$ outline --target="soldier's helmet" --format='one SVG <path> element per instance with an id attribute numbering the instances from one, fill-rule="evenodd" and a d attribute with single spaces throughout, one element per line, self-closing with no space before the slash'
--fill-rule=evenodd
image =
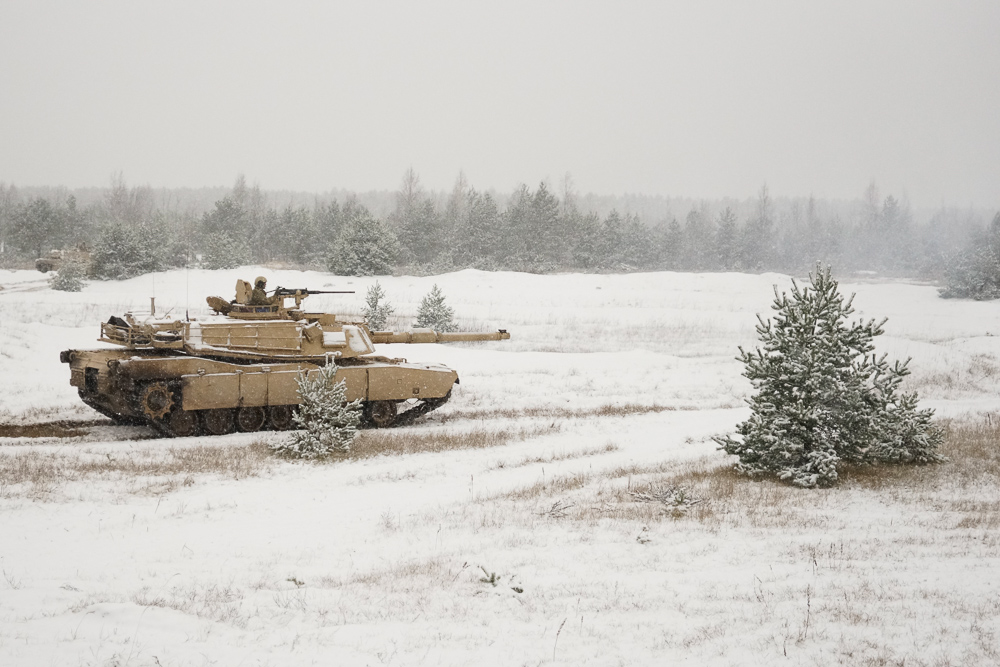
<path id="1" fill-rule="evenodd" d="M 266 286 L 266 279 L 262 276 L 260 276 L 255 279 L 255 287 L 262 289 Z"/>

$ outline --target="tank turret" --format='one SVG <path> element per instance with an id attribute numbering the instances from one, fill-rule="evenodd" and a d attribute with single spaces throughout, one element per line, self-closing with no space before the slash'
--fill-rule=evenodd
<path id="1" fill-rule="evenodd" d="M 175 320 L 155 316 L 153 305 L 147 317 L 129 313 L 101 324 L 100 341 L 117 345 L 117 349 L 63 351 L 61 361 L 71 366 L 71 380 L 86 404 L 117 422 L 146 423 L 169 435 L 182 436 L 289 428 L 299 400 L 296 377 L 330 363 L 338 365 L 336 381 L 345 380 L 348 400 L 361 400 L 366 424 L 380 428 L 408 422 L 446 403 L 458 378 L 457 372 L 440 364 L 414 364 L 373 354 L 377 343 L 409 344 L 507 340 L 510 336 L 505 329 L 494 332 L 435 332 L 426 328 L 406 332 L 370 331 L 365 323 L 340 319 L 336 314 L 302 311 L 302 300 L 318 291 L 278 288 L 267 305 L 251 304 L 237 285 L 237 298 L 230 302 L 218 297 L 208 297 L 208 304 L 217 314 L 198 319 Z"/>

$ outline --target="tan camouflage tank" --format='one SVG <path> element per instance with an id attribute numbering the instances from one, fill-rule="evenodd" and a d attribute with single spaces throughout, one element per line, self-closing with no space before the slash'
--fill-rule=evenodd
<path id="1" fill-rule="evenodd" d="M 220 435 L 235 431 L 280 430 L 291 428 L 293 414 L 300 400 L 296 378 L 300 372 L 310 373 L 327 363 L 337 364 L 336 380 L 346 382 L 348 400 L 362 400 L 364 422 L 377 428 L 407 423 L 447 402 L 458 379 L 456 371 L 439 364 L 412 363 L 373 354 L 377 343 L 430 343 L 507 340 L 510 336 L 505 330 L 489 333 L 441 333 L 422 328 L 407 332 L 370 331 L 364 322 L 341 321 L 336 314 L 303 311 L 302 300 L 317 291 L 277 288 L 275 304 L 249 305 L 251 287 L 239 280 L 236 299 L 228 301 L 216 296 L 206 299 L 216 314 L 204 318 L 179 320 L 156 316 L 152 311 L 143 317 L 130 312 L 102 323 L 100 341 L 116 344 L 115 348 L 63 351 L 59 359 L 71 367 L 71 385 L 77 387 L 83 402 L 118 423 L 146 423 L 169 436 Z"/>

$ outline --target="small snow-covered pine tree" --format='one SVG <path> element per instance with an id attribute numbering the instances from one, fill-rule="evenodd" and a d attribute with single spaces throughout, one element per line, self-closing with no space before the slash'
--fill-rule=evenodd
<path id="1" fill-rule="evenodd" d="M 385 301 L 386 295 L 378 280 L 374 285 L 369 287 L 366 294 L 366 307 L 363 312 L 364 317 L 366 318 L 369 329 L 373 331 L 382 331 L 386 330 L 388 317 L 394 313 L 394 308 Z"/>
<path id="2" fill-rule="evenodd" d="M 430 292 L 423 298 L 419 308 L 417 321 L 415 327 L 428 328 L 438 332 L 447 332 L 454 331 L 456 327 L 453 321 L 453 309 L 445 304 L 445 297 L 435 283 Z"/>
<path id="3" fill-rule="evenodd" d="M 293 419 L 297 428 L 288 439 L 283 439 L 270 446 L 276 454 L 292 458 L 313 459 L 324 458 L 332 454 L 348 452 L 356 435 L 361 415 L 360 400 L 346 402 L 346 384 L 343 380 L 335 382 L 337 367 L 332 361 L 311 374 L 300 372 L 297 378 L 301 403 Z"/>
<path id="4" fill-rule="evenodd" d="M 739 349 L 745 375 L 757 391 L 748 401 L 753 413 L 736 430 L 741 439 L 728 436 L 715 439 L 723 450 L 740 458 L 735 469 L 750 475 L 776 473 L 779 478 L 803 487 L 828 486 L 837 481 L 839 463 L 867 464 L 884 463 L 929 463 L 944 460 L 936 451 L 943 437 L 940 429 L 930 422 L 934 411 L 917 409 L 917 394 L 900 394 L 900 382 L 909 372 L 906 362 L 889 363 L 885 356 L 875 357 L 873 339 L 883 333 L 884 321 L 845 323 L 853 311 L 850 299 L 845 301 L 829 271 L 819 269 L 810 275 L 811 287 L 800 288 L 793 280 L 791 297 L 775 288 L 774 321 L 759 319 L 757 330 L 762 347 L 750 352 Z"/>
<path id="5" fill-rule="evenodd" d="M 74 261 L 66 261 L 60 267 L 57 273 L 50 277 L 49 282 L 52 289 L 61 291 L 74 292 L 80 292 L 85 285 L 83 278 L 85 272 L 81 263 Z"/>

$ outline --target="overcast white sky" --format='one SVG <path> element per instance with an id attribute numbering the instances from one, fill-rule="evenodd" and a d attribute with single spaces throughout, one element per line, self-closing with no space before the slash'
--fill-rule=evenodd
<path id="1" fill-rule="evenodd" d="M 859 196 L 871 180 L 918 205 L 1000 206 L 1000 2 L 871 2 L 375 2 L 101 2 L 0 0 L 0 181 L 22 185 L 104 186 L 120 170 L 130 184 L 169 186 L 230 185 L 238 172 L 267 189 L 395 189 L 411 165 L 430 189 L 450 189 L 460 169 L 476 188 L 509 189 L 547 179 L 559 190 L 568 172 L 579 191 L 605 194 L 638 193 L 701 197 L 752 196 L 765 181 L 775 195 Z"/>

